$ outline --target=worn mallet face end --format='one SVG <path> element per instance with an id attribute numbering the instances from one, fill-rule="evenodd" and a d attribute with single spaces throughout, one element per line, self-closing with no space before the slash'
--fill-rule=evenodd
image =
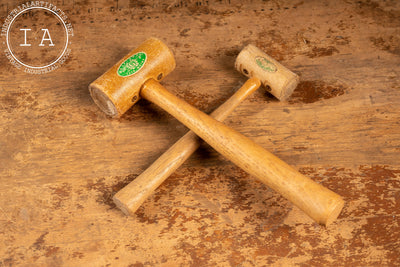
<path id="1" fill-rule="evenodd" d="M 111 100 L 102 90 L 98 88 L 94 85 L 90 85 L 89 88 L 90 94 L 93 100 L 98 107 L 107 115 L 114 118 L 119 117 L 119 115 L 117 109 L 114 104 Z"/>
<path id="2" fill-rule="evenodd" d="M 120 117 L 133 105 L 140 99 L 140 91 L 143 85 L 147 80 L 152 79 L 160 81 L 170 73 L 175 67 L 175 60 L 172 52 L 163 42 L 155 38 L 150 38 L 128 54 L 101 76 L 89 85 L 89 91 L 94 101 L 104 113 L 112 117 Z"/>
<path id="3" fill-rule="evenodd" d="M 247 77 L 255 77 L 259 79 L 265 87 L 269 88 L 269 92 L 281 101 L 285 101 L 293 92 L 299 82 L 299 76 L 291 71 L 269 56 L 261 50 L 253 45 L 248 45 L 238 55 L 235 62 L 235 68 Z"/>
<path id="4" fill-rule="evenodd" d="M 280 97 L 276 97 L 281 101 L 285 101 L 291 96 L 293 92 L 296 88 L 299 83 L 300 79 L 300 77 L 296 74 L 292 73 L 294 74 L 291 79 L 288 80 L 286 84 L 282 87 L 286 89 L 284 90 L 282 90 L 281 93 Z"/>

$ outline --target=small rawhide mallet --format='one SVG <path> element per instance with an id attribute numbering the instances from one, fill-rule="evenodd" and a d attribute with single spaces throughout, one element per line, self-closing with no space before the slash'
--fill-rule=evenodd
<path id="1" fill-rule="evenodd" d="M 238 55 L 235 62 L 235 68 L 247 77 L 251 77 L 258 78 L 271 94 L 281 101 L 287 100 L 299 83 L 299 76 L 287 68 L 255 46 L 250 44 L 245 47 Z"/>
<path id="2" fill-rule="evenodd" d="M 189 128 L 220 153 L 250 174 L 258 178 L 264 183 L 281 194 L 301 209 L 318 223 L 325 225 L 336 219 L 344 203 L 340 196 L 306 177 L 266 150 L 246 137 L 198 110 L 169 92 L 158 82 L 172 71 L 176 65 L 172 52 L 159 39 L 151 38 L 132 51 L 104 74 L 88 86 L 92 97 L 98 106 L 107 114 L 113 117 L 120 116 L 142 97 L 164 109 Z M 259 64 L 254 61 L 250 64 Z"/>

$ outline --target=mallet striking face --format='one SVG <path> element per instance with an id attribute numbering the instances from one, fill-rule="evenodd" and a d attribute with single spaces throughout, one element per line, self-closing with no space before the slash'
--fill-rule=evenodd
<path id="1" fill-rule="evenodd" d="M 340 196 L 307 178 L 279 159 L 249 139 L 218 121 L 203 113 L 173 95 L 157 82 L 173 70 L 175 63 L 171 52 L 162 42 L 156 39 L 149 39 L 128 55 L 89 86 L 92 96 L 101 109 L 111 116 L 120 116 L 141 97 L 146 99 L 161 107 L 184 124 L 224 156 L 249 173 L 253 175 L 288 199 L 319 223 L 328 224 L 337 217 L 344 204 Z"/>

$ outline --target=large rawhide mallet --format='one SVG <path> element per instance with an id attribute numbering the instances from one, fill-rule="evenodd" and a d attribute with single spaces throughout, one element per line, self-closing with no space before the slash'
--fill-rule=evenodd
<path id="1" fill-rule="evenodd" d="M 340 196 L 302 175 L 291 167 L 249 139 L 193 107 L 173 95 L 157 82 L 167 75 L 176 65 L 171 51 L 160 40 L 152 38 L 146 41 L 137 48 L 131 52 L 104 74 L 92 83 L 89 88 L 93 99 L 102 110 L 111 116 L 117 117 L 121 115 L 141 97 L 161 107 L 184 124 L 215 149 L 250 174 L 255 176 L 296 205 L 317 222 L 323 224 L 328 224 L 338 216 L 343 205 L 343 201 Z"/>

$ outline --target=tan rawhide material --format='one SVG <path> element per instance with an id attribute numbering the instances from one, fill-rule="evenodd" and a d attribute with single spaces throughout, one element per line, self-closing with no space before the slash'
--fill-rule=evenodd
<path id="1" fill-rule="evenodd" d="M 150 38 L 143 43 L 137 48 L 133 50 L 113 66 L 107 72 L 90 84 L 89 89 L 92 97 L 95 102 L 103 112 L 112 117 L 120 117 L 133 105 L 140 99 L 140 90 L 146 80 L 152 79 L 160 81 L 170 73 L 176 67 L 174 56 L 168 47 L 161 41 L 155 38 Z M 122 76 L 118 71 L 122 64 L 132 57 L 142 53 L 146 55 L 141 68 L 139 68 L 133 73 L 127 76 Z M 126 62 L 132 64 L 138 61 Z"/>
<path id="2" fill-rule="evenodd" d="M 219 152 L 237 165 L 281 194 L 301 209 L 318 223 L 327 225 L 337 218 L 344 204 L 340 196 L 298 172 L 278 158 L 241 134 L 205 114 L 168 92 L 157 80 L 162 80 L 175 66 L 175 62 L 169 49 L 159 40 L 153 38 L 148 40 L 124 58 L 89 86 L 93 99 L 100 108 L 110 116 L 117 117 L 121 115 L 141 97 L 146 99 L 161 107 L 188 127 L 195 133 Z"/>
<path id="3" fill-rule="evenodd" d="M 268 90 L 268 91 L 278 99 L 284 101 L 288 99 L 299 83 L 299 76 L 288 69 L 258 48 L 253 45 L 247 45 L 238 55 L 235 62 L 235 68 L 247 77 L 255 77 L 259 78 L 261 82 Z"/>

